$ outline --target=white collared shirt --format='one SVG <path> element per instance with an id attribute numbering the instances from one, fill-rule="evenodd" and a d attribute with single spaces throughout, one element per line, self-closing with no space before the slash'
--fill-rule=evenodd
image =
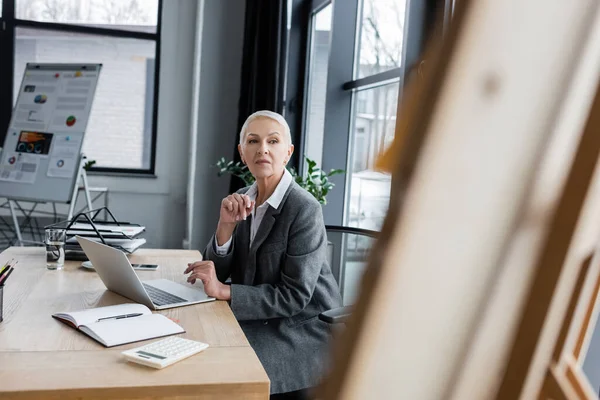
<path id="1" fill-rule="evenodd" d="M 265 214 L 269 206 L 277 209 L 280 205 L 286 192 L 293 181 L 293 177 L 287 169 L 285 169 L 283 176 L 272 194 L 262 205 L 253 208 L 251 213 L 252 217 L 250 231 L 250 241 L 249 246 L 251 246 Z M 224 255 L 228 253 L 232 239 L 231 237 L 226 243 L 220 246 L 215 242 L 217 254 Z M 245 194 L 250 197 L 251 201 L 255 201 L 258 190 L 257 182 L 253 183 Z"/>

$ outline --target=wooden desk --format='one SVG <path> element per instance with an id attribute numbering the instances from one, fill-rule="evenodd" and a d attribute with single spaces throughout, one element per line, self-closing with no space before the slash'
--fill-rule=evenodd
<path id="1" fill-rule="evenodd" d="M 256 355 L 250 346 L 226 302 L 218 301 L 159 311 L 177 321 L 187 332 L 181 336 L 207 343 L 211 346 L 201 353 L 161 370 L 157 370 L 124 361 L 120 353 L 126 349 L 145 344 L 149 341 L 115 347 L 108 349 L 81 333 L 52 318 L 52 314 L 61 311 L 76 310 L 123 303 L 129 300 L 107 290 L 95 272 L 80 267 L 80 262 L 68 261 L 62 271 L 48 271 L 45 266 L 45 253 L 43 248 L 19 248 L 13 247 L 0 254 L 0 264 L 14 258 L 18 264 L 4 290 L 4 321 L 0 323 L 0 399 L 39 399 L 104 398 L 133 399 L 151 398 L 204 399 L 268 399 L 270 382 Z M 165 278 L 185 283 L 183 272 L 187 262 L 200 259 L 198 251 L 141 249 L 130 257 L 132 263 L 152 263 L 161 265 L 158 271 L 136 271 L 142 280 Z"/>

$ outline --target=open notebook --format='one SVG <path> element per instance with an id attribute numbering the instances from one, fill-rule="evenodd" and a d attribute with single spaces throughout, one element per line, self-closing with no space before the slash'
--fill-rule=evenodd
<path id="1" fill-rule="evenodd" d="M 112 306 L 102 307 L 74 312 L 68 312 L 53 314 L 53 317 L 84 333 L 105 346 L 110 347 L 133 342 L 185 332 L 182 327 L 161 314 L 153 314 L 145 305 L 128 303 Z"/>

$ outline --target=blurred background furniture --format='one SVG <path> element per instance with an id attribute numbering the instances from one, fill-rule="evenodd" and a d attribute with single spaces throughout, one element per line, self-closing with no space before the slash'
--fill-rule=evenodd
<path id="1" fill-rule="evenodd" d="M 333 273 L 339 286 L 342 297 L 342 307 L 326 311 L 319 315 L 320 319 L 328 323 L 343 323 L 350 313 L 352 307 L 358 295 L 359 284 L 367 264 L 369 252 L 373 245 L 378 234 L 378 232 L 370 230 L 352 227 L 328 225 L 326 227 L 328 239 L 328 259 Z"/>

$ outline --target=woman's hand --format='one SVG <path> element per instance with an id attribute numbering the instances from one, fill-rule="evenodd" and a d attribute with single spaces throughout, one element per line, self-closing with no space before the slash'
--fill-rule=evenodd
<path id="1" fill-rule="evenodd" d="M 254 202 L 250 200 L 249 196 L 235 193 L 228 196 L 222 200 L 220 211 L 220 217 L 217 228 L 216 237 L 218 246 L 221 246 L 227 242 L 231 237 L 236 225 L 239 221 L 244 220 L 251 212 L 254 206 Z"/>
<path id="2" fill-rule="evenodd" d="M 213 261 L 198 261 L 193 263 L 189 263 L 188 266 L 184 272 L 184 274 L 190 273 L 187 279 L 187 281 L 194 284 L 198 278 L 203 282 L 205 292 L 208 296 L 213 297 L 219 300 L 230 300 L 230 287 L 220 282 L 217 277 Z"/>
<path id="3" fill-rule="evenodd" d="M 245 220 L 247 216 L 251 213 L 254 201 L 253 203 L 248 195 L 234 193 L 234 194 L 228 196 L 222 200 L 220 211 L 220 223 L 229 224 L 234 224 L 242 220 Z"/>

